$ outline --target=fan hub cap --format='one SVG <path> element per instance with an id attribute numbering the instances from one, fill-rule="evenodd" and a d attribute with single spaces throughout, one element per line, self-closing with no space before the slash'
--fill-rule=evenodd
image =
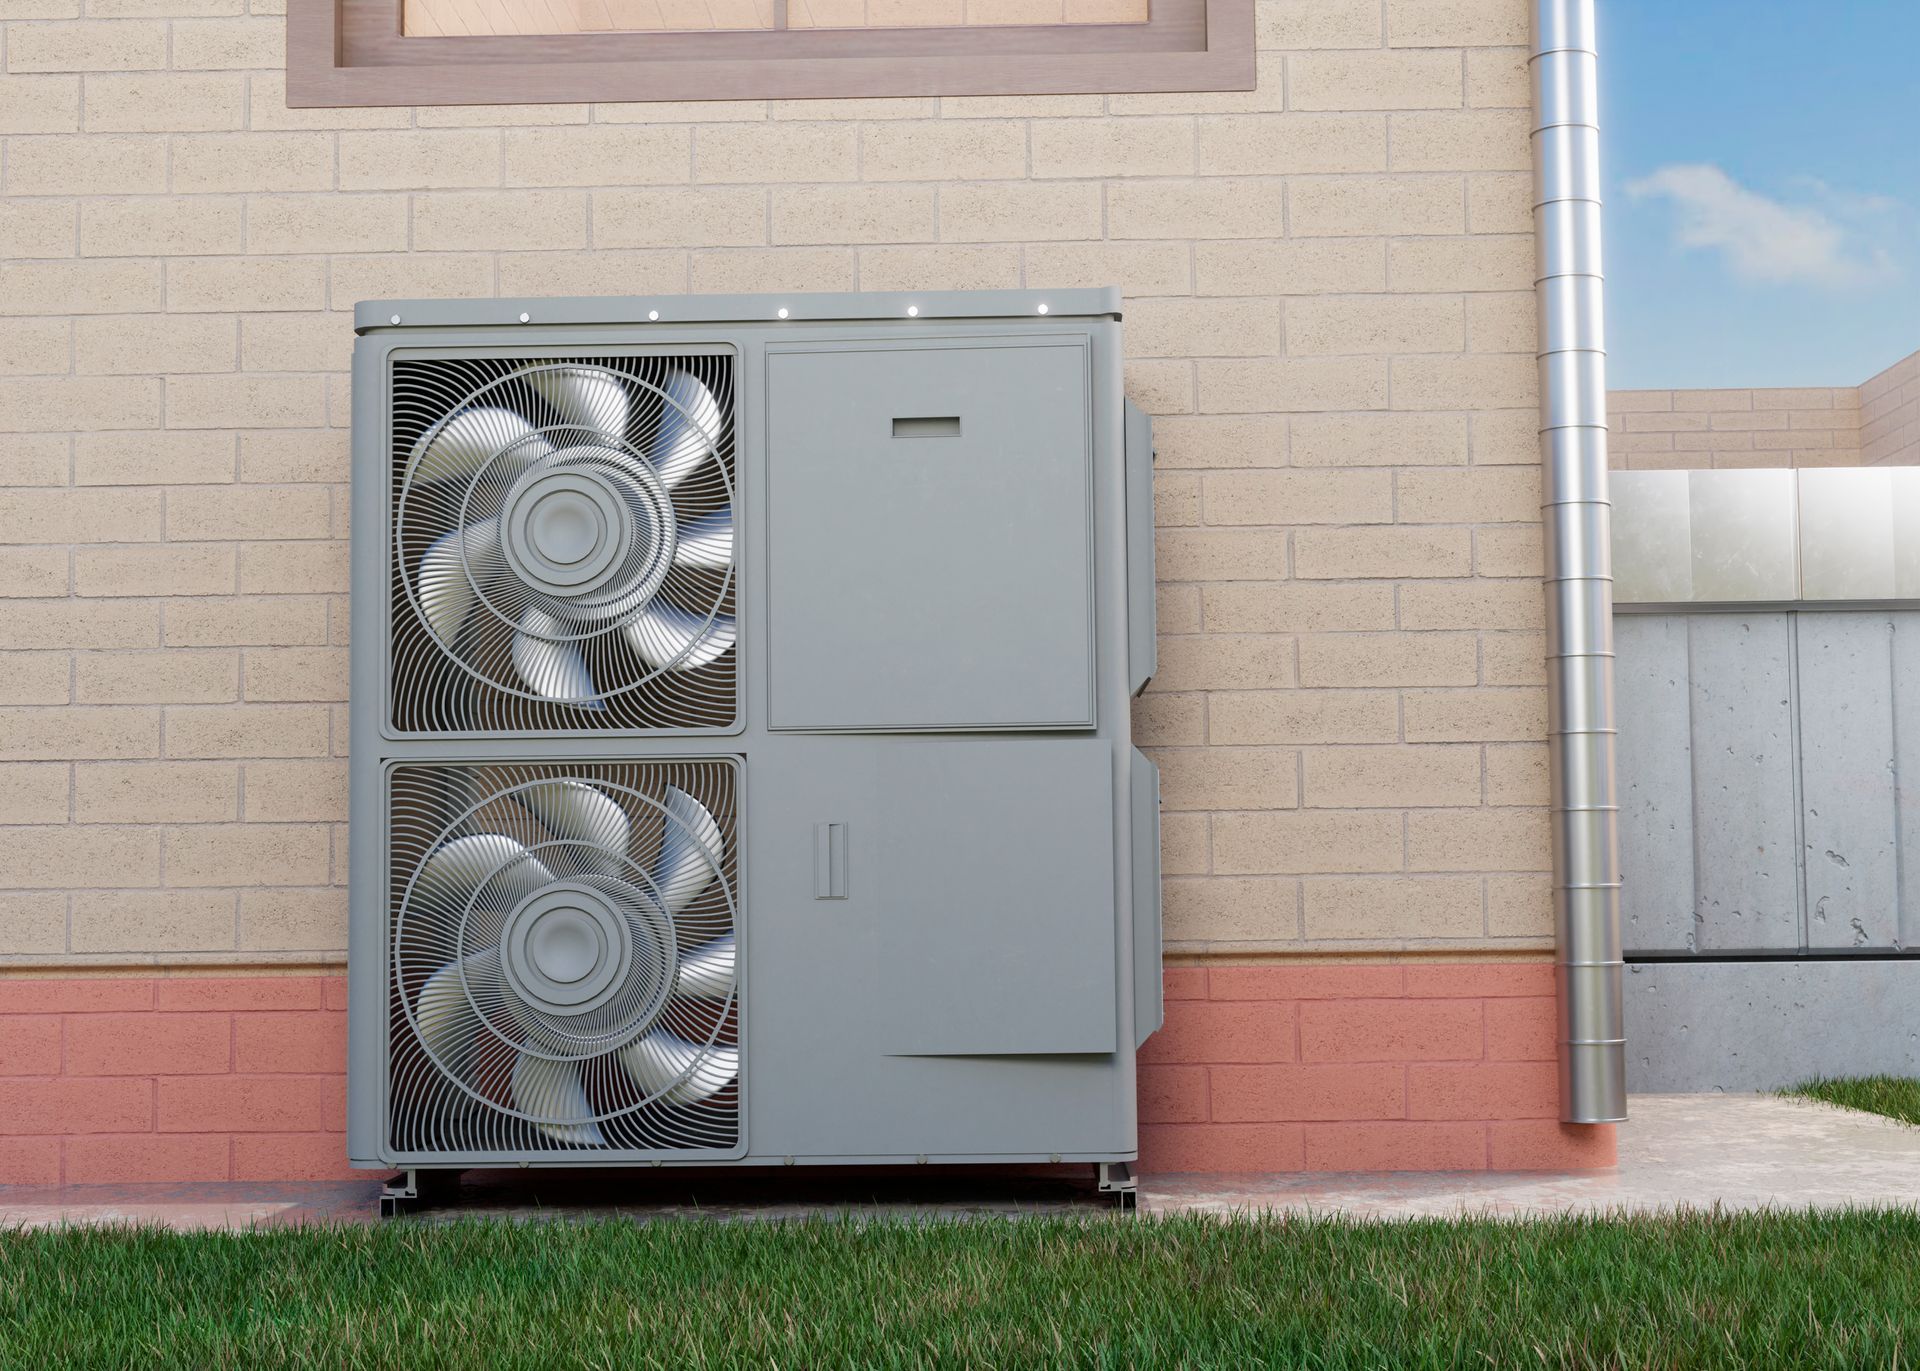
<path id="1" fill-rule="evenodd" d="M 593 500 L 574 491 L 562 490 L 543 497 L 527 522 L 536 552 L 549 563 L 571 565 L 585 559 L 606 541 L 607 527 L 603 512 Z"/>
<path id="2" fill-rule="evenodd" d="M 672 568 L 678 533 L 671 497 L 655 471 L 634 455 L 609 446 L 585 445 L 565 449 L 516 480 L 501 505 L 501 548 L 510 569 L 546 613 L 570 623 L 596 623 L 627 613 L 654 598 Z"/>
<path id="3" fill-rule="evenodd" d="M 528 1006 L 544 1014 L 572 1017 L 598 1008 L 620 992 L 632 968 L 633 942 L 626 918 L 607 895 L 580 882 L 556 882 L 524 899 L 509 915 L 502 932 L 503 968 L 513 990 Z"/>
<path id="4" fill-rule="evenodd" d="M 521 479 L 509 493 L 502 509 L 502 548 L 517 577 L 529 587 L 557 598 L 571 598 L 594 590 L 616 573 L 632 549 L 636 531 L 621 491 L 605 473 L 577 465 L 566 469 L 533 471 Z"/>
<path id="5" fill-rule="evenodd" d="M 599 929 L 589 915 L 577 909 L 563 907 L 551 910 L 535 924 L 528 940 L 531 960 L 538 971 L 551 981 L 565 984 L 579 981 L 604 960 L 606 949 Z"/>

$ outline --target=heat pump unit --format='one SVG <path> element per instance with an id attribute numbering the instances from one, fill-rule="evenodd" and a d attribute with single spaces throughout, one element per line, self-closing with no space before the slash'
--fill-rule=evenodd
<path id="1" fill-rule="evenodd" d="M 1117 291 L 361 303 L 354 366 L 350 1153 L 356 1164 L 424 1176 L 475 1167 L 1092 1162 L 1119 1189 L 1137 1152 L 1135 1049 L 1161 1023 L 1157 774 L 1130 742 L 1129 706 L 1154 666 L 1150 430 L 1123 398 Z"/>

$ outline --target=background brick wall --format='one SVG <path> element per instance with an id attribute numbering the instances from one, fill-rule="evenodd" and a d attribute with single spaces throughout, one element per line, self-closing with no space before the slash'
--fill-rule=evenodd
<path id="1" fill-rule="evenodd" d="M 1773 389 L 1621 391 L 1609 392 L 1610 460 L 1617 469 L 1672 469 L 1846 466 L 1862 465 L 1861 404 L 1857 388 L 1779 388 Z"/>
<path id="2" fill-rule="evenodd" d="M 1857 387 L 1726 390 L 1703 389 L 1615 391 L 1608 395 L 1611 461 L 1619 469 L 1674 469 L 1888 465 L 1920 465 L 1920 353 L 1914 353 Z"/>
<path id="3" fill-rule="evenodd" d="M 1869 465 L 1920 465 L 1920 352 L 1915 353 L 1864 383 L 1859 389 L 1863 463 Z"/>
<path id="4" fill-rule="evenodd" d="M 344 933 L 349 307 L 370 296 L 1121 285 L 1127 294 L 1128 392 L 1158 418 L 1162 673 L 1136 722 L 1165 769 L 1167 934 L 1174 953 L 1540 951 L 1549 945 L 1525 0 L 1259 0 L 1260 89 L 1242 94 L 327 111 L 285 109 L 277 0 L 66 0 L 7 0 L 0 96 L 0 338 L 0 649 L 0 959 L 32 969 L 130 962 L 313 966 L 339 957 Z"/>

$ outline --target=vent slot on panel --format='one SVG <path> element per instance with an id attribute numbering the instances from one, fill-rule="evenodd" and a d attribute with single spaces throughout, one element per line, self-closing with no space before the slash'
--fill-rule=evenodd
<path id="1" fill-rule="evenodd" d="M 407 764 L 390 775 L 389 1145 L 395 1153 L 421 1157 L 503 1157 L 526 1153 L 626 1159 L 659 1154 L 733 1156 L 741 1152 L 739 1008 L 735 977 L 738 885 L 735 764 L 724 759 L 623 764 Z"/>
<path id="2" fill-rule="evenodd" d="M 895 417 L 892 422 L 892 432 L 894 438 L 961 437 L 961 422 L 959 416 L 925 416 L 921 417 Z"/>
<path id="3" fill-rule="evenodd" d="M 392 364 L 391 725 L 409 734 L 551 733 L 726 728 L 738 720 L 735 522 L 734 360 L 729 353 L 403 359 Z"/>

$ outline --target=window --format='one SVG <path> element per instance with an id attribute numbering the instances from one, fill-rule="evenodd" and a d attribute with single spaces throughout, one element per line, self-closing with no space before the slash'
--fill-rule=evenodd
<path id="1" fill-rule="evenodd" d="M 289 12 L 287 102 L 294 107 L 1103 92 L 1252 89 L 1254 82 L 1253 0 L 294 0 Z"/>

